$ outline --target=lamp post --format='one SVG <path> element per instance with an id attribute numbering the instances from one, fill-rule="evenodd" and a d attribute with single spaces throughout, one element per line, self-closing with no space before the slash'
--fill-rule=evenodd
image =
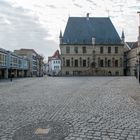
<path id="1" fill-rule="evenodd" d="M 10 63 L 10 80 L 12 83 L 12 63 Z"/>
<path id="2" fill-rule="evenodd" d="M 140 51 L 138 54 L 138 78 L 140 84 Z"/>
<path id="3" fill-rule="evenodd" d="M 138 48 L 140 45 L 140 11 L 137 12 L 137 13 L 139 17 L 138 30 Z"/>
<path id="4" fill-rule="evenodd" d="M 138 62 L 138 79 L 140 84 L 140 11 L 137 12 L 137 13 L 139 16 L 139 21 L 138 34 L 138 46 L 137 50 L 138 60 L 137 58 Z"/>

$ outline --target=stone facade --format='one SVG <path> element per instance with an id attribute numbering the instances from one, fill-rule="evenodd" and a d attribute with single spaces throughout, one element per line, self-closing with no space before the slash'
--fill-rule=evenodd
<path id="1" fill-rule="evenodd" d="M 84 18 L 75 17 L 73 18 L 69 18 L 63 37 L 61 31 L 60 34 L 60 43 L 61 57 L 62 75 L 68 75 L 72 76 L 81 75 L 86 76 L 84 75 L 113 76 L 120 76 L 124 75 L 123 63 L 124 59 L 124 32 L 122 35 L 122 40 L 121 40 L 116 31 L 109 18 L 88 18 L 90 17 Z M 99 24 L 103 24 L 107 27 L 103 27 L 103 26 Z M 95 30 L 92 29 L 95 28 Z"/>
<path id="2" fill-rule="evenodd" d="M 124 53 L 123 46 L 111 45 L 84 45 L 86 44 L 80 45 L 64 45 L 60 44 L 61 53 L 62 67 L 62 75 L 123 75 L 123 55 Z M 115 48 L 119 50 L 115 52 Z M 84 50 L 84 46 L 85 48 L 85 53 Z M 69 47 L 69 52 L 67 52 L 68 50 Z M 77 49 L 77 52 L 74 50 Z M 103 47 L 103 51 L 102 49 Z"/>
<path id="3" fill-rule="evenodd" d="M 59 76 L 61 73 L 61 62 L 59 50 L 56 50 L 54 54 L 52 55 L 54 56 L 48 57 L 48 69 L 47 74 L 51 76 Z"/>
<path id="4" fill-rule="evenodd" d="M 130 76 L 136 76 L 136 70 L 137 60 L 137 56 L 138 42 L 127 42 L 128 46 L 129 44 L 130 50 L 126 52 L 127 54 L 127 74 L 125 75 Z"/>
<path id="5" fill-rule="evenodd" d="M 42 77 L 44 74 L 43 70 L 44 62 L 43 63 L 44 57 L 40 55 L 38 55 L 37 58 L 37 76 Z"/>

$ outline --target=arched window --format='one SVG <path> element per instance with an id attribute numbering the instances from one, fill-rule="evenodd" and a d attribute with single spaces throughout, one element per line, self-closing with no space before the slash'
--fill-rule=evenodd
<path id="1" fill-rule="evenodd" d="M 108 67 L 111 67 L 111 60 L 108 60 Z"/>
<path id="2" fill-rule="evenodd" d="M 83 60 L 83 67 L 86 67 L 86 60 Z"/>
<path id="3" fill-rule="evenodd" d="M 100 53 L 102 54 L 104 51 L 103 47 L 100 47 Z"/>
<path id="4" fill-rule="evenodd" d="M 115 64 L 115 60 L 116 59 L 112 58 L 112 65 L 114 68 Z"/>
<path id="5" fill-rule="evenodd" d="M 118 53 L 118 47 L 115 47 L 115 53 Z"/>
<path id="6" fill-rule="evenodd" d="M 108 53 L 111 53 L 111 47 L 108 47 Z"/>
<path id="7" fill-rule="evenodd" d="M 118 67 L 118 60 L 115 60 L 115 67 Z"/>
<path id="8" fill-rule="evenodd" d="M 90 62 L 90 58 L 88 56 L 87 60 L 87 64 L 89 68 Z"/>
<path id="9" fill-rule="evenodd" d="M 70 67 L 70 60 L 68 59 L 66 59 L 66 66 L 69 67 Z"/>
<path id="10" fill-rule="evenodd" d="M 105 67 L 107 67 L 107 58 L 105 58 Z"/>
<path id="11" fill-rule="evenodd" d="M 75 59 L 74 64 L 75 62 L 75 67 L 78 67 L 78 59 Z"/>
<path id="12" fill-rule="evenodd" d="M 104 60 L 102 58 L 100 61 L 100 67 L 104 67 Z"/>
<path id="13" fill-rule="evenodd" d="M 71 65 L 73 68 L 73 56 L 71 59 Z"/>

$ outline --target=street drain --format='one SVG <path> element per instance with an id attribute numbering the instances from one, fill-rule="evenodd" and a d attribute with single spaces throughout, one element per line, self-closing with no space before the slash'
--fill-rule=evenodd
<path id="1" fill-rule="evenodd" d="M 41 123 L 30 124 L 23 127 L 22 127 L 15 132 L 13 136 L 13 140 L 63 140 L 68 134 L 69 133 L 67 125 L 63 124 L 64 123 L 54 122 L 39 122 Z"/>
<path id="2" fill-rule="evenodd" d="M 40 135 L 44 134 L 48 134 L 50 129 L 37 128 L 37 131 L 36 129 L 35 134 L 42 134 Z"/>

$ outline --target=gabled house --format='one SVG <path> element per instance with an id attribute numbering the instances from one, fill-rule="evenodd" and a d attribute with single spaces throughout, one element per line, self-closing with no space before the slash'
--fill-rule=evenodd
<path id="1" fill-rule="evenodd" d="M 138 42 L 126 42 L 126 44 L 130 49 L 126 52 L 127 54 L 126 53 L 127 58 L 126 61 L 127 59 L 126 64 L 126 71 L 127 69 L 126 74 L 128 76 L 136 76 L 136 66 L 138 62 L 137 61 L 137 54 Z"/>
<path id="2" fill-rule="evenodd" d="M 116 30 L 109 17 L 89 17 L 88 13 L 86 17 L 69 17 L 63 36 L 61 31 L 60 33 L 60 39 L 61 61 L 61 67 L 62 75 L 123 75 L 124 73 L 123 67 L 124 49 L 124 33 L 122 33 L 122 38 L 120 38 Z"/>
<path id="3" fill-rule="evenodd" d="M 48 69 L 47 67 L 48 71 L 47 74 L 53 76 L 59 76 L 61 73 L 61 61 L 59 51 L 58 49 L 53 55 L 54 56 L 48 57 Z"/>

